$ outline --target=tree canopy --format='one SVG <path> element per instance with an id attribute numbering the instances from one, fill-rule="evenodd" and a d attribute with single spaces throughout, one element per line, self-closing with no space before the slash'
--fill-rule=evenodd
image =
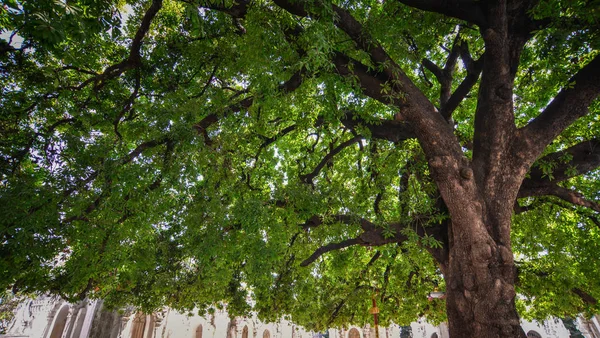
<path id="1" fill-rule="evenodd" d="M 268 1 L 126 0 L 9 1 L 0 10 L 0 27 L 5 33 L 0 41 L 0 288 L 23 292 L 52 292 L 68 299 L 98 297 L 115 306 L 133 304 L 149 311 L 164 306 L 203 313 L 226 303 L 231 316 L 256 311 L 267 321 L 284 315 L 312 330 L 368 321 L 372 297 L 377 298 L 381 322 L 407 323 L 421 315 L 435 322 L 447 319 L 445 299 L 429 299 L 430 292 L 447 290 L 446 276 L 452 269 L 452 247 L 459 245 L 460 210 L 474 207 L 466 200 L 473 180 L 489 211 L 508 200 L 508 223 L 485 216 L 483 221 L 496 244 L 490 251 L 512 265 L 518 313 L 530 319 L 600 312 L 600 112 L 600 3 L 596 0 L 530 0 Z M 506 182 L 509 197 L 499 196 Z"/>

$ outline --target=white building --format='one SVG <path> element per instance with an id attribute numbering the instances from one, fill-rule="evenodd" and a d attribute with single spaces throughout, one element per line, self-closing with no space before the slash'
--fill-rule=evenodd
<path id="1" fill-rule="evenodd" d="M 43 338 L 306 338 L 323 337 L 319 333 L 309 332 L 298 326 L 284 320 L 274 323 L 263 323 L 255 317 L 239 317 L 231 320 L 225 311 L 218 311 L 213 315 L 203 316 L 190 316 L 168 309 L 148 315 L 131 311 L 113 312 L 103 310 L 102 301 L 96 300 L 71 304 L 60 299 L 49 297 L 40 297 L 33 300 L 26 300 L 19 305 L 14 318 L 8 327 L 7 334 L 0 337 Z M 411 337 L 418 338 L 445 338 L 449 337 L 446 325 L 434 326 L 422 320 L 411 324 L 408 335 L 408 327 L 402 328 L 397 325 L 379 329 L 379 338 L 387 338 Z M 522 326 L 528 336 L 534 338 L 570 338 L 569 332 L 560 320 L 549 320 L 542 323 L 522 321 Z M 328 329 L 329 338 L 376 338 L 375 329 L 368 325 L 364 327 L 350 327 L 343 329 Z M 578 328 L 586 338 L 600 338 L 600 324 L 596 316 L 590 320 L 578 319 L 576 323 Z"/>

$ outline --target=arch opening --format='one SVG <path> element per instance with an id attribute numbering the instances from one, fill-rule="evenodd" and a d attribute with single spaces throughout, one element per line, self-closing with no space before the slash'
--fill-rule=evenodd
<path id="1" fill-rule="evenodd" d="M 348 338 L 360 338 L 360 334 L 358 330 L 356 328 L 352 328 L 349 332 L 348 334 Z"/>
<path id="2" fill-rule="evenodd" d="M 527 337 L 528 338 L 542 338 L 541 334 L 536 331 L 532 330 L 531 330 L 529 331 L 528 331 L 526 335 Z"/>
<path id="3" fill-rule="evenodd" d="M 69 309 L 68 305 L 64 305 L 60 310 L 55 317 L 53 328 L 49 337 L 50 338 L 60 338 L 63 334 L 66 324 L 68 316 Z"/>

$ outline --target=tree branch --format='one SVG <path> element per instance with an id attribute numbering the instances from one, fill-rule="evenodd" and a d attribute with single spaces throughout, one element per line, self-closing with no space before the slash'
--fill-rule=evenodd
<path id="1" fill-rule="evenodd" d="M 332 251 L 337 250 L 351 246 L 365 243 L 359 238 L 353 238 L 342 241 L 338 243 L 330 243 L 317 249 L 311 256 L 302 262 L 301 262 L 300 266 L 305 267 L 309 265 L 315 261 L 321 256 L 326 253 Z"/>
<path id="2" fill-rule="evenodd" d="M 553 169 L 551 173 L 546 172 L 539 166 L 533 167 L 530 172 L 529 177 L 524 180 L 521 186 L 518 194 L 518 198 L 538 196 L 554 196 L 572 204 L 585 207 L 600 212 L 600 205 L 598 202 L 589 200 L 579 193 L 559 186 L 557 183 L 567 180 L 573 177 L 587 173 L 600 167 L 600 139 L 592 139 L 575 145 L 567 149 L 547 155 L 537 161 L 550 164 L 559 163 Z M 521 207 L 516 204 L 515 211 L 517 213 L 525 212 L 535 208 L 533 206 L 527 207 Z M 572 157 L 567 163 L 562 160 L 565 156 Z"/>
<path id="3" fill-rule="evenodd" d="M 359 48 L 366 52 L 375 64 L 382 66 L 383 72 L 370 72 L 369 68 L 339 52 L 335 53 L 334 62 L 338 71 L 341 75 L 358 75 L 366 94 L 386 104 L 392 104 L 398 107 L 409 107 L 414 116 L 411 120 L 420 124 L 429 132 L 435 132 L 442 135 L 439 130 L 433 131 L 430 118 L 424 115 L 435 114 L 435 108 L 428 99 L 386 52 L 382 47 L 347 10 L 332 3 L 332 9 L 338 17 L 334 24 L 347 34 Z M 307 13 L 303 8 L 302 10 L 290 0 L 275 0 L 276 4 L 294 14 L 307 17 Z M 394 89 L 393 95 L 386 94 L 382 95 L 382 87 L 388 80 Z M 350 63 L 361 68 L 357 73 L 347 67 Z M 425 119 L 429 121 L 422 123 Z"/>
<path id="4" fill-rule="evenodd" d="M 574 288 L 570 290 L 581 298 L 585 303 L 592 305 L 596 305 L 598 302 L 598 300 L 594 297 L 588 293 L 584 291 L 579 288 Z"/>
<path id="5" fill-rule="evenodd" d="M 443 81 L 444 77 L 444 73 L 443 70 L 434 63 L 428 59 L 423 59 L 422 61 L 422 65 L 428 70 L 432 73 L 433 73 L 439 82 Z"/>
<path id="6" fill-rule="evenodd" d="M 536 186 L 543 185 L 553 182 L 561 182 L 576 176 L 584 174 L 600 167 L 600 137 L 579 143 L 567 149 L 563 150 L 547 155 L 535 161 L 542 164 L 538 165 L 533 165 L 528 178 L 523 181 L 522 187 L 527 188 L 532 188 Z M 551 176 L 541 168 L 544 163 L 552 166 Z M 569 161 L 563 160 L 570 157 Z"/>
<path id="7" fill-rule="evenodd" d="M 360 225 L 363 230 L 368 231 L 374 230 L 377 226 L 373 223 L 364 218 L 360 218 L 350 215 L 341 214 L 337 214 L 330 217 L 330 219 L 336 222 L 342 223 L 350 225 L 356 224 Z M 305 223 L 301 225 L 305 231 L 311 228 L 318 227 L 324 223 L 324 219 L 320 216 L 314 215 L 308 219 Z"/>
<path id="8" fill-rule="evenodd" d="M 296 125 L 292 125 L 285 128 L 275 136 L 269 138 L 265 138 L 263 143 L 260 146 L 254 158 L 256 162 L 257 161 L 263 149 L 264 149 L 282 137 L 286 135 L 295 130 L 297 126 Z"/>
<path id="9" fill-rule="evenodd" d="M 119 139 L 123 139 L 118 129 L 119 124 L 126 113 L 130 111 L 138 95 L 139 90 L 141 85 L 141 75 L 139 71 L 138 71 L 135 77 L 135 85 L 133 91 L 124 105 L 121 111 L 114 120 L 113 123 L 115 133 Z M 134 114 L 129 114 L 132 115 Z"/>
<path id="10" fill-rule="evenodd" d="M 565 188 L 561 187 L 556 184 L 548 184 L 543 186 L 524 188 L 519 191 L 519 198 L 527 197 L 542 196 L 554 196 L 559 198 L 567 202 L 577 205 L 592 209 L 600 213 L 600 203 L 595 201 L 588 200 L 581 194 L 575 191 Z"/>
<path id="11" fill-rule="evenodd" d="M 587 114 L 589 105 L 600 95 L 600 55 L 597 55 L 592 61 L 585 66 L 572 77 L 568 85 L 563 88 L 542 113 L 526 126 L 519 131 L 523 148 L 528 150 L 529 157 L 536 158 L 551 141 L 575 121 L 579 118 Z"/>
<path id="12" fill-rule="evenodd" d="M 444 110 L 451 95 L 453 76 L 457 60 L 460 54 L 460 30 L 455 38 L 451 49 L 446 60 L 444 68 L 440 68 L 431 61 L 427 59 L 423 59 L 422 62 L 423 66 L 432 72 L 436 77 L 440 85 L 440 97 L 439 101 L 440 105 L 440 111 Z M 449 117 L 443 116 L 449 121 Z"/>
<path id="13" fill-rule="evenodd" d="M 589 305 L 595 305 L 599 302 L 596 298 L 578 287 L 572 287 L 569 291 L 580 297 L 583 302 Z M 535 270 L 531 271 L 535 276 L 539 277 L 543 277 L 543 278 L 551 276 L 551 271 L 546 271 L 540 270 Z M 516 285 L 520 284 L 518 280 L 519 278 L 519 273 L 517 273 L 517 278 Z M 518 264 L 517 266 L 517 272 L 521 268 Z"/>
<path id="14" fill-rule="evenodd" d="M 221 4 L 212 3 L 208 5 L 203 7 L 213 10 L 220 11 L 229 15 L 235 19 L 239 19 L 244 18 L 248 10 L 248 5 L 252 2 L 249 0 L 238 0 L 233 2 L 232 6 L 226 6 L 224 2 Z"/>
<path id="15" fill-rule="evenodd" d="M 335 155 L 336 155 L 344 149 L 353 144 L 363 139 L 365 137 L 358 135 L 342 143 L 328 153 L 320 162 L 314 169 L 310 174 L 300 175 L 300 179 L 305 183 L 312 183 L 312 181 L 320 172 L 324 166 L 332 160 Z"/>
<path id="16" fill-rule="evenodd" d="M 470 57 L 468 59 L 462 58 L 464 64 L 467 71 L 467 75 L 448 99 L 445 105 L 441 109 L 442 116 L 447 120 L 451 119 L 452 114 L 468 94 L 472 88 L 477 82 L 483 68 L 483 60 L 484 56 L 481 56 L 477 61 L 473 61 Z"/>
<path id="17" fill-rule="evenodd" d="M 486 26 L 486 19 L 479 2 L 470 0 L 398 0 L 399 2 L 408 6 L 420 9 L 425 11 L 438 13 L 452 17 L 472 23 L 482 27 Z"/>
<path id="18" fill-rule="evenodd" d="M 144 151 L 151 148 L 167 143 L 171 139 L 167 136 L 162 137 L 162 138 L 154 140 L 144 142 L 140 144 L 133 150 L 128 154 L 121 159 L 120 162 L 122 164 L 126 164 L 130 162 L 138 156 Z"/>
<path id="19" fill-rule="evenodd" d="M 219 63 L 218 63 L 216 64 L 215 64 L 211 73 L 207 81 L 200 92 L 197 94 L 190 97 L 192 98 L 198 98 L 202 97 L 212 82 L 215 77 L 217 71 L 219 66 Z"/>
<path id="20" fill-rule="evenodd" d="M 85 81 L 73 89 L 81 89 L 94 82 L 94 90 L 98 90 L 103 87 L 107 80 L 109 80 L 121 75 L 124 72 L 130 69 L 137 68 L 141 63 L 141 56 L 140 51 L 142 42 L 150 27 L 152 21 L 162 7 L 162 0 L 153 0 L 151 5 L 144 15 L 141 23 L 132 41 L 128 58 L 117 64 L 112 65 L 105 69 L 103 73 L 97 75 Z"/>
<path id="21" fill-rule="evenodd" d="M 423 215 L 416 215 L 409 224 L 393 223 L 389 223 L 387 229 L 363 218 L 359 218 L 348 215 L 335 215 L 331 218 L 335 221 L 351 225 L 356 224 L 360 225 L 363 231 L 358 237 L 346 240 L 336 243 L 330 243 L 320 247 L 308 258 L 301 263 L 301 266 L 307 266 L 324 254 L 331 251 L 340 249 L 354 245 L 371 246 L 380 246 L 392 243 L 401 243 L 409 238 L 401 231 L 409 228 L 415 231 L 419 237 L 432 236 L 443 244 L 441 248 L 427 248 L 438 262 L 444 270 L 447 263 L 448 251 L 447 224 L 443 223 L 438 225 L 426 225 L 427 219 L 431 216 Z M 305 230 L 314 227 L 324 224 L 323 219 L 319 216 L 312 216 L 307 222 L 301 225 Z"/>
<path id="22" fill-rule="evenodd" d="M 118 161 L 119 163 L 123 165 L 128 163 L 138 156 L 145 150 L 156 147 L 160 145 L 166 144 L 166 148 L 163 157 L 163 167 L 167 167 L 174 145 L 174 141 L 166 137 L 160 140 L 154 140 L 145 142 L 139 145 L 132 151 Z M 100 205 L 105 197 L 107 197 L 106 188 L 104 191 L 98 195 L 80 215 L 72 216 L 65 219 L 63 223 L 69 223 L 76 220 L 82 220 L 87 221 L 87 215 L 97 209 Z M 155 180 L 148 186 L 148 190 L 151 191 L 157 189 L 162 182 L 162 171 Z M 121 223 L 127 219 L 131 214 L 125 213 L 117 223 Z M 124 197 L 124 200 L 128 200 L 130 196 L 129 194 Z M 95 175 L 90 175 L 90 177 L 97 177 L 98 172 L 95 172 Z M 91 182 L 90 178 L 86 179 L 87 183 Z M 67 194 L 64 198 L 68 197 Z"/>
<path id="23" fill-rule="evenodd" d="M 219 119 L 248 108 L 254 103 L 254 97 L 250 96 L 236 103 L 230 105 L 226 107 L 221 111 L 221 116 L 217 113 L 212 113 L 206 116 L 199 122 L 193 125 L 193 128 L 200 134 L 204 136 L 205 142 L 209 146 L 212 142 L 208 134 L 208 128 L 219 121 Z M 289 80 L 280 85 L 279 89 L 285 94 L 289 93 L 295 90 L 302 84 L 306 70 L 303 68 L 292 75 Z"/>

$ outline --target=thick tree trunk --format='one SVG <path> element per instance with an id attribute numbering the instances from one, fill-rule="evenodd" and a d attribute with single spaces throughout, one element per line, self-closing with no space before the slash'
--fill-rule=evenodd
<path id="1" fill-rule="evenodd" d="M 507 223 L 500 227 L 510 227 L 510 218 L 502 217 L 495 215 L 478 215 L 474 211 L 481 208 L 468 208 L 464 216 L 453 220 L 449 233 L 450 243 L 449 257 L 445 272 L 445 278 L 447 286 L 446 297 L 446 303 L 449 327 L 451 337 L 467 337 L 488 338 L 511 337 L 525 337 L 515 306 L 515 290 L 514 285 L 516 273 L 513 256 L 510 247 L 510 243 L 499 239 L 489 232 L 489 223 L 503 219 Z"/>
<path id="2" fill-rule="evenodd" d="M 516 274 L 510 239 L 511 219 L 513 206 L 526 169 L 507 159 L 507 149 L 496 157 L 494 169 L 487 166 L 488 162 L 478 168 L 464 159 L 456 160 L 450 157 L 435 157 L 429 160 L 429 165 L 450 215 L 447 244 L 448 254 L 443 260 L 434 255 L 440 264 L 446 283 L 446 302 L 449 328 L 451 337 L 479 338 L 524 337 L 515 305 L 516 292 L 514 286 Z"/>
<path id="3" fill-rule="evenodd" d="M 497 257 L 492 257 L 489 262 L 491 266 L 475 266 L 468 257 L 469 255 L 467 250 L 458 249 L 451 253 L 450 265 L 445 277 L 447 282 L 446 303 L 449 327 L 451 337 L 476 337 L 480 338 L 517 337 L 525 337 L 515 306 L 515 298 L 514 283 L 508 279 L 502 272 L 500 266 L 508 267 Z M 486 283 L 475 283 L 473 274 L 487 272 L 485 277 Z"/>

